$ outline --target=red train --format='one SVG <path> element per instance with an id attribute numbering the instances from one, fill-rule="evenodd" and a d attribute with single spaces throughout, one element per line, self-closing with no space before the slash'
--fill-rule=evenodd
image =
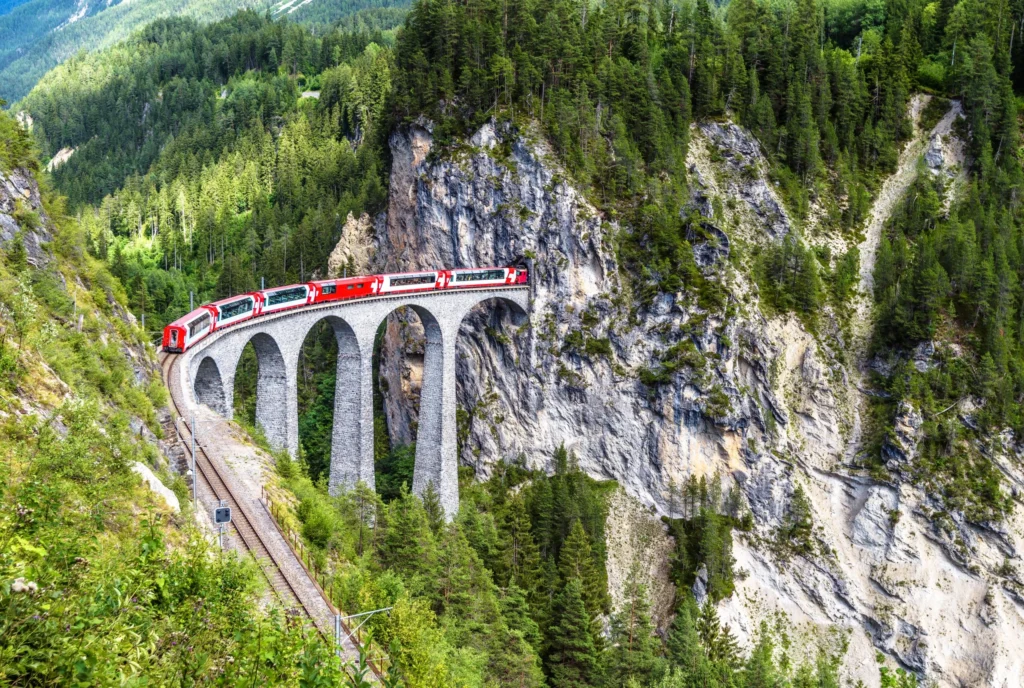
<path id="1" fill-rule="evenodd" d="M 334 301 L 401 293 L 523 284 L 528 282 L 528 271 L 522 268 L 510 267 L 487 267 L 408 273 L 373 275 L 311 282 L 268 289 L 223 299 L 200 307 L 164 327 L 162 346 L 165 351 L 181 353 L 213 332 L 250 319 L 274 312 Z"/>

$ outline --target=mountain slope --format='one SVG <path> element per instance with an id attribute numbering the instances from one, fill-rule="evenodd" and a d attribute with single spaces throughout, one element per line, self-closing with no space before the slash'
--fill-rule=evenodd
<path id="1" fill-rule="evenodd" d="M 247 7 L 262 10 L 271 4 L 265 0 L 141 0 L 113 3 L 73 0 L 30 0 L 6 15 L 0 16 L 0 97 L 12 102 L 23 96 L 48 70 L 82 50 L 89 51 L 115 44 L 154 19 L 173 16 L 190 17 L 202 22 L 209 22 Z"/>
<path id="2" fill-rule="evenodd" d="M 125 305 L 125 291 L 102 263 L 89 255 L 79 223 L 65 216 L 62 199 L 39 183 L 39 166 L 29 150 L 27 137 L 8 115 L 0 111 L 0 606 L 0 683 L 7 685 L 70 685 L 251 683 L 259 679 L 271 685 L 295 684 L 301 678 L 338 685 L 340 676 L 328 645 L 285 619 L 266 599 L 263 580 L 250 562 L 213 549 L 208 533 L 198 529 L 185 484 L 159 440 L 165 395 L 149 341 Z M 150 491 L 140 475 L 160 490 Z"/>
<path id="3" fill-rule="evenodd" d="M 0 97 L 12 103 L 25 95 L 47 71 L 82 51 L 92 51 L 116 44 L 147 24 L 163 17 L 191 18 L 201 23 L 209 23 L 247 7 L 261 13 L 268 11 L 273 17 L 325 25 L 356 15 L 351 21 L 356 26 L 369 27 L 385 24 L 388 29 L 400 21 L 407 3 L 376 0 L 321 0 L 292 3 L 284 3 L 268 0 L 137 0 L 130 2 L 86 0 L 29 0 L 9 5 L 6 13 L 0 10 Z"/>

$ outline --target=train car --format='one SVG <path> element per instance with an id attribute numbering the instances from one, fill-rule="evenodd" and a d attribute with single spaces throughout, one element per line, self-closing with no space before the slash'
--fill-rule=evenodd
<path id="1" fill-rule="evenodd" d="M 246 294 L 216 301 L 206 306 L 216 314 L 216 320 L 214 330 L 219 330 L 234 324 L 250 319 L 256 315 L 257 299 L 254 294 Z"/>
<path id="2" fill-rule="evenodd" d="M 254 293 L 258 301 L 255 315 L 263 315 L 306 305 L 313 304 L 317 290 L 314 284 L 298 284 L 264 290 Z"/>
<path id="3" fill-rule="evenodd" d="M 465 288 L 525 284 L 527 280 L 527 270 L 511 267 L 487 267 L 485 268 L 477 268 L 455 269 L 447 271 L 445 288 Z"/>
<path id="4" fill-rule="evenodd" d="M 381 278 L 375 275 L 371 275 L 313 282 L 316 292 L 313 302 L 319 303 L 371 296 L 376 294 Z"/>
<path id="5" fill-rule="evenodd" d="M 164 328 L 162 346 L 165 351 L 176 353 L 181 353 L 208 335 L 213 331 L 215 323 L 215 314 L 208 306 L 201 306 L 171 323 Z"/>
<path id="6" fill-rule="evenodd" d="M 437 271 L 378 275 L 380 282 L 378 289 L 378 294 L 404 293 L 439 289 L 443 289 L 448 278 L 448 271 Z"/>

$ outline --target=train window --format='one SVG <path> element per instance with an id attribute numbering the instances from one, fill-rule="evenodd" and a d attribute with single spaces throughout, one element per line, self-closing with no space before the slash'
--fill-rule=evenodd
<path id="1" fill-rule="evenodd" d="M 170 342 L 172 346 L 176 346 L 178 342 L 178 330 L 171 330 L 170 335 Z"/>
<path id="2" fill-rule="evenodd" d="M 209 313 L 204 313 L 204 314 L 192 321 L 188 324 L 189 332 L 189 336 L 193 337 L 200 332 L 208 327 L 210 318 Z"/>
<path id="3" fill-rule="evenodd" d="M 455 274 L 455 282 L 461 282 L 487 280 L 504 279 L 506 275 L 504 268 L 497 270 L 491 270 L 472 272 L 459 272 Z"/>
<path id="4" fill-rule="evenodd" d="M 253 307 L 253 299 L 248 297 L 224 305 L 219 307 L 220 313 L 220 317 L 223 321 L 246 313 L 252 311 Z"/>
<path id="5" fill-rule="evenodd" d="M 346 286 L 347 291 L 348 290 L 351 290 L 355 288 L 355 285 L 351 284 L 350 284 Z"/>
<path id="6" fill-rule="evenodd" d="M 336 293 L 336 285 L 332 284 L 330 285 L 324 285 L 322 288 L 322 294 L 328 295 Z"/>
<path id="7" fill-rule="evenodd" d="M 427 284 L 433 283 L 437 280 L 433 272 L 426 274 L 391 277 L 390 282 L 391 286 L 405 286 Z"/>
<path id="8" fill-rule="evenodd" d="M 297 287 L 290 289 L 286 289 L 270 293 L 267 298 L 267 305 L 272 306 L 288 302 L 300 300 L 306 297 L 306 287 Z"/>

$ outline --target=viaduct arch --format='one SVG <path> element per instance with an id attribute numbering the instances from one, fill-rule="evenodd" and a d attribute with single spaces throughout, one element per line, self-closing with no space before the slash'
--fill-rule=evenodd
<path id="1" fill-rule="evenodd" d="M 528 286 L 388 296 L 307 307 L 257 318 L 215 333 L 183 354 L 183 365 L 177 366 L 183 388 L 191 393 L 188 403 L 204 404 L 229 419 L 233 416 L 234 377 L 244 346 L 252 341 L 258 360 L 256 419 L 272 445 L 296 454 L 298 449 L 297 376 L 300 350 L 308 332 L 323 319 L 331 325 L 338 343 L 337 370 L 329 488 L 333 494 L 360 481 L 374 487 L 372 356 L 377 328 L 392 311 L 404 306 L 414 310 L 423 324 L 426 340 L 413 485 L 414 494 L 422 494 L 432 482 L 449 519 L 458 511 L 458 497 L 456 423 L 456 341 L 462 321 L 474 307 L 493 299 L 506 303 L 515 315 L 525 316 L 529 307 Z"/>

